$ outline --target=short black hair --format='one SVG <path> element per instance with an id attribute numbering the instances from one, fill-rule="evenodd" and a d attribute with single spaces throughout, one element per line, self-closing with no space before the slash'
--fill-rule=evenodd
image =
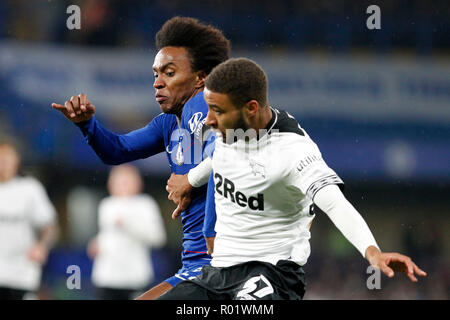
<path id="1" fill-rule="evenodd" d="M 218 93 L 227 94 L 233 104 L 237 107 L 241 107 L 251 100 L 256 100 L 263 107 L 267 105 L 267 98 L 268 82 L 266 74 L 260 66 L 252 60 L 244 58 L 235 58 L 222 63 L 213 69 L 206 79 L 205 85 L 207 89 Z"/>
<path id="2" fill-rule="evenodd" d="M 191 56 L 192 59 L 191 64 L 193 71 L 203 71 L 208 75 L 215 66 L 229 58 L 230 46 L 229 42 L 222 33 L 222 32 L 213 26 L 201 23 L 195 18 L 177 16 L 172 18 L 165 23 L 157 33 L 155 37 L 155 43 L 158 50 L 168 46 L 179 47 L 185 47 Z"/>

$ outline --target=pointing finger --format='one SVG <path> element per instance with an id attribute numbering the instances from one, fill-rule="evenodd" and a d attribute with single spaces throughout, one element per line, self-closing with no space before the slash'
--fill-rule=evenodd
<path id="1" fill-rule="evenodd" d="M 66 110 L 65 106 L 55 103 L 52 103 L 52 108 L 63 112 L 66 111 Z"/>

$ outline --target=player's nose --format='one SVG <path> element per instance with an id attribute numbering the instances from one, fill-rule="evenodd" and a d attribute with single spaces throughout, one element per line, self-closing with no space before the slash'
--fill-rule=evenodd
<path id="1" fill-rule="evenodd" d="M 217 120 L 213 114 L 213 113 L 214 112 L 208 111 L 205 124 L 208 126 L 215 128 L 217 127 Z"/>
<path id="2" fill-rule="evenodd" d="M 153 86 L 156 89 L 160 89 L 166 86 L 165 85 L 165 84 L 161 77 L 156 77 Z"/>

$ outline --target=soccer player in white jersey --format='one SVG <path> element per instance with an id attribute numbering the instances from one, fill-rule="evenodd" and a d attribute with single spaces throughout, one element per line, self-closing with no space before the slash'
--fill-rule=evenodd
<path id="1" fill-rule="evenodd" d="M 385 253 L 380 250 L 370 230 L 362 217 L 344 196 L 339 188 L 343 183 L 336 173 L 325 163 L 317 146 L 291 115 L 269 106 L 267 94 L 267 79 L 263 70 L 253 61 L 241 58 L 229 60 L 217 66 L 207 78 L 204 96 L 209 108 L 206 124 L 216 130 L 218 136 L 212 160 L 212 166 L 215 188 L 216 235 L 212 257 L 211 266 L 202 268 L 202 274 L 193 280 L 181 283 L 161 299 L 263 299 L 302 299 L 305 292 L 304 273 L 302 269 L 310 254 L 309 225 L 315 214 L 311 210 L 315 205 L 328 215 L 335 225 L 369 262 L 389 277 L 394 276 L 394 271 L 404 271 L 413 282 L 417 281 L 415 274 L 422 276 L 426 275 L 409 257 L 396 253 Z M 172 176 L 168 184 L 169 197 L 180 203 L 176 195 L 183 195 L 186 185 L 186 176 Z M 212 213 L 207 209 L 207 221 Z"/>
<path id="2" fill-rule="evenodd" d="M 58 231 L 55 210 L 47 195 L 43 185 L 33 177 L 22 177 L 18 175 L 20 159 L 17 149 L 10 140 L 0 140 L 0 300 L 23 300 L 28 293 L 34 294 L 40 287 L 42 266 L 46 263 L 49 251 L 57 239 Z"/>
<path id="3" fill-rule="evenodd" d="M 136 167 L 129 165 L 122 165 L 113 168 L 110 173 L 108 181 L 108 189 L 110 196 L 102 200 L 99 206 L 98 215 L 99 234 L 88 244 L 88 254 L 94 261 L 92 276 L 92 281 L 97 289 L 97 298 L 103 300 L 128 300 L 134 298 L 152 283 L 154 279 L 154 273 L 151 258 L 151 249 L 163 246 L 166 241 L 166 234 L 159 207 L 157 203 L 150 195 L 141 193 L 143 186 L 141 175 Z"/>

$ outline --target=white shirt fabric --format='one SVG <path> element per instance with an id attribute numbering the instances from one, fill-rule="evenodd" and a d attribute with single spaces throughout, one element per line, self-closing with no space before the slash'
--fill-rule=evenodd
<path id="1" fill-rule="evenodd" d="M 212 165 L 211 162 L 212 161 L 210 157 L 208 157 L 205 159 L 199 164 L 194 168 L 189 171 L 188 176 L 188 181 L 191 186 L 196 188 L 206 184 L 208 182 L 210 175 Z"/>
<path id="2" fill-rule="evenodd" d="M 217 219 L 215 229 L 217 233 L 211 265 L 215 267 L 225 267 L 252 260 L 258 260 L 274 264 L 283 259 L 291 260 L 301 265 L 305 264 L 310 254 L 310 234 L 308 226 L 314 217 L 309 211 L 316 192 L 327 185 L 343 183 L 333 170 L 327 166 L 317 146 L 295 120 L 289 114 L 275 109 L 270 132 L 259 140 L 253 139 L 246 143 L 243 139 L 231 144 L 223 143 L 220 134 L 216 139 L 216 143 L 212 164 L 216 188 L 215 197 Z"/>
<path id="3" fill-rule="evenodd" d="M 30 248 L 36 243 L 38 230 L 56 222 L 56 213 L 54 208 L 48 197 L 43 185 L 37 180 L 31 177 L 17 177 L 0 184 L 0 286 L 17 289 L 33 291 L 37 290 L 40 284 L 42 266 L 35 262 L 29 260 L 27 254 Z"/>
<path id="4" fill-rule="evenodd" d="M 98 218 L 99 230 L 97 241 L 99 252 L 94 261 L 92 276 L 92 281 L 96 286 L 123 289 L 140 289 L 148 285 L 154 279 L 154 273 L 151 261 L 151 247 L 162 247 L 166 241 L 166 233 L 159 207 L 155 200 L 148 195 L 141 194 L 129 197 L 109 197 L 102 200 L 99 206 Z M 118 219 L 122 220 L 124 226 L 117 226 L 116 222 Z"/>

